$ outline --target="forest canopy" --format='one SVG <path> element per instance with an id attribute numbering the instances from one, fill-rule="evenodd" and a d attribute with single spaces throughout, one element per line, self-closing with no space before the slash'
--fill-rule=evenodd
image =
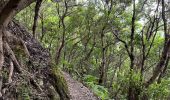
<path id="1" fill-rule="evenodd" d="M 166 100 L 170 99 L 170 66 L 169 62 L 170 56 L 170 0 L 34 0 L 30 0 L 27 6 L 23 4 L 20 4 L 23 9 L 16 10 L 17 13 L 12 19 L 24 26 L 34 39 L 36 39 L 43 47 L 47 49 L 51 57 L 50 61 L 56 68 L 68 73 L 76 80 L 82 83 L 91 89 L 96 96 L 103 100 L 113 99 L 114 100 L 121 100 L 125 99 L 132 100 L 142 100 L 159 99 Z M 2 20 L 5 13 L 0 9 L 0 24 L 5 25 Z M 16 3 L 23 0 L 14 0 L 15 4 Z M 2 50 L 2 46 L 0 43 L 0 53 Z M 2 66 L 2 62 L 0 62 L 0 66 Z M 2 41 L 1 37 L 0 41 Z"/>

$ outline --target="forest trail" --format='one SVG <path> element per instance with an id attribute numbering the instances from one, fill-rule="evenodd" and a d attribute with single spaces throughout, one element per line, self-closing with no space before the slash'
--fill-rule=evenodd
<path id="1" fill-rule="evenodd" d="M 101 100 L 97 98 L 94 94 L 95 93 L 93 93 L 86 87 L 81 83 L 73 79 L 70 75 L 65 72 L 63 72 L 65 78 L 68 85 L 68 88 L 71 96 L 71 100 Z"/>

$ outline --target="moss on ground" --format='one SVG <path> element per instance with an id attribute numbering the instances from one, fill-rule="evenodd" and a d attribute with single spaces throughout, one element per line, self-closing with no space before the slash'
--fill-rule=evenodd
<path id="1" fill-rule="evenodd" d="M 52 84 L 53 84 L 54 88 L 56 89 L 60 96 L 62 100 L 69 100 L 70 96 L 69 97 L 69 92 L 67 83 L 62 72 L 58 67 L 54 66 L 52 69 L 52 74 L 53 80 L 54 80 Z"/>

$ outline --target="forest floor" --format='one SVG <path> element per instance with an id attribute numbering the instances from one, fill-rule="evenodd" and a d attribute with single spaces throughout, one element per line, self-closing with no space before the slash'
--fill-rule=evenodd
<path id="1" fill-rule="evenodd" d="M 81 83 L 73 79 L 70 75 L 65 72 L 63 72 L 65 78 L 67 82 L 71 98 L 71 100 L 100 100 L 100 99 L 96 97 L 92 91 L 91 91 Z"/>

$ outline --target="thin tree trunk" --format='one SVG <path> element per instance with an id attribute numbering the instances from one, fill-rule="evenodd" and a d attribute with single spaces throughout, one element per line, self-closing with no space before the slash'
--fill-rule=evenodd
<path id="1" fill-rule="evenodd" d="M 136 14 L 135 16 L 136 12 L 135 9 L 136 11 L 135 6 L 135 0 L 133 0 L 133 10 L 132 21 L 131 32 L 130 47 L 130 57 L 129 55 L 130 59 L 130 71 L 129 75 L 130 73 L 129 81 L 129 85 L 128 96 L 128 100 L 138 100 L 138 94 L 132 83 L 132 74 L 134 67 L 134 42 L 135 28 L 135 18 Z"/>
<path id="2" fill-rule="evenodd" d="M 40 41 L 42 42 L 45 35 L 44 22 L 44 16 L 42 12 L 41 17 L 41 36 Z"/>
<path id="3" fill-rule="evenodd" d="M 168 57 L 166 61 L 165 66 L 163 70 L 160 74 L 158 78 L 158 83 L 161 83 L 161 80 L 164 76 L 168 67 L 169 63 L 169 61 L 170 57 Z"/>
<path id="4" fill-rule="evenodd" d="M 65 38 L 66 30 L 65 21 L 64 23 L 66 15 L 68 11 L 68 6 L 67 2 L 68 4 L 67 0 L 64 0 L 65 9 L 62 16 L 60 15 L 59 8 L 57 9 L 58 11 L 58 15 L 59 15 L 62 26 L 62 31 L 63 29 L 62 36 L 62 40 L 60 45 L 58 49 L 57 47 L 56 54 L 55 61 L 58 66 L 60 60 L 61 52 L 65 44 Z M 58 7 L 59 7 L 59 6 L 58 5 Z"/>
<path id="5" fill-rule="evenodd" d="M 34 21 L 32 31 L 33 31 L 33 35 L 36 39 L 36 33 L 35 35 L 36 31 L 37 23 L 39 11 L 41 6 L 42 0 L 37 0 L 36 4 L 35 9 Z"/>
<path id="6" fill-rule="evenodd" d="M 101 34 L 101 41 L 102 49 L 101 47 L 102 59 L 101 64 L 99 70 L 100 71 L 99 82 L 98 81 L 99 85 L 104 85 L 106 73 L 106 64 L 105 66 L 106 62 L 105 59 L 106 61 L 105 56 L 105 51 L 106 49 L 104 45 L 104 31 L 105 27 L 103 27 Z"/>

